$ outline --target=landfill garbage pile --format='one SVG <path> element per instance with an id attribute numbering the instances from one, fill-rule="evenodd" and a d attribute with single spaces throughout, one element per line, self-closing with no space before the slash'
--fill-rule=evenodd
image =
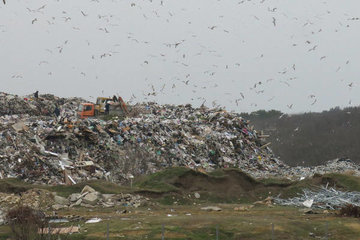
<path id="1" fill-rule="evenodd" d="M 351 170 L 360 175 L 360 167 L 348 160 L 335 160 L 325 166 L 306 168 L 302 167 L 292 168 L 283 163 L 275 157 L 266 141 L 266 136 L 254 130 L 247 120 L 241 118 L 239 114 L 228 112 L 220 109 L 194 108 L 189 105 L 179 106 L 150 103 L 136 105 L 131 107 L 132 111 L 127 118 L 116 117 L 106 121 L 94 118 L 80 119 L 76 116 L 77 106 L 82 100 L 78 98 L 63 99 L 49 95 L 42 95 L 37 99 L 28 100 L 12 95 L 2 93 L 0 98 L 8 107 L 11 100 L 16 107 L 10 114 L 6 107 L 0 106 L 0 178 L 16 177 L 32 183 L 53 184 L 73 184 L 87 180 L 104 179 L 115 182 L 129 181 L 136 175 L 152 173 L 168 167 L 183 166 L 203 171 L 211 171 L 217 168 L 236 167 L 256 178 L 262 178 L 271 176 L 298 179 L 302 177 L 311 177 L 314 173 L 339 172 Z M 43 114 L 47 106 L 59 106 L 61 114 L 56 118 L 50 108 Z"/>
<path id="2" fill-rule="evenodd" d="M 297 181 L 312 177 L 316 174 L 323 175 L 329 173 L 335 173 L 350 174 L 354 176 L 360 176 L 360 165 L 354 162 L 349 159 L 341 158 L 331 160 L 327 161 L 324 165 L 313 166 L 307 167 L 301 166 L 291 167 L 283 163 L 277 159 L 276 160 L 278 164 L 274 164 L 271 171 L 261 171 L 254 169 L 249 169 L 251 170 L 244 169 L 244 172 L 246 172 L 255 178 L 266 178 L 270 177 L 283 178 Z"/>
<path id="3" fill-rule="evenodd" d="M 190 105 L 182 106 L 147 104 L 144 111 L 139 113 L 136 117 L 106 121 L 98 119 L 77 119 L 75 110 L 67 109 L 67 105 L 61 105 L 61 111 L 74 111 L 69 117 L 65 115 L 59 117 L 49 116 L 35 116 L 28 114 L 16 114 L 0 116 L 0 161 L 1 167 L 0 178 L 9 177 L 19 177 L 27 181 L 41 183 L 56 184 L 68 181 L 74 183 L 92 179 L 105 179 L 117 182 L 128 179 L 132 176 L 156 171 L 170 166 L 185 166 L 209 171 L 221 167 L 240 167 L 247 170 L 271 170 L 280 163 L 274 157 L 268 145 L 248 123 L 239 116 L 222 110 L 194 109 Z"/>
<path id="4" fill-rule="evenodd" d="M 345 192 L 331 188 L 326 187 L 322 186 L 321 188 L 315 191 L 314 190 L 304 189 L 302 194 L 296 197 L 288 199 L 274 198 L 275 203 L 286 206 L 292 206 L 313 208 L 326 209 L 332 210 L 339 209 L 347 204 L 351 204 L 356 206 L 360 206 L 360 192 Z"/>
<path id="5" fill-rule="evenodd" d="M 356 176 L 360 176 L 360 165 L 355 163 L 349 159 L 345 158 L 338 158 L 331 160 L 327 161 L 324 165 L 322 165 L 307 167 L 299 166 L 295 167 L 283 166 L 282 173 L 278 176 L 296 180 L 302 180 L 306 178 L 309 178 L 317 174 L 323 175 L 327 173 L 343 173 L 350 174 Z"/>
<path id="6" fill-rule="evenodd" d="M 150 113 L 148 114 L 141 114 L 137 117 L 124 119 L 123 121 L 119 121 L 118 127 L 119 133 L 115 138 L 119 146 L 126 143 L 136 144 L 146 149 L 153 158 L 163 167 L 180 166 L 187 166 L 191 168 L 203 169 L 209 171 L 221 167 L 239 167 L 247 169 L 255 168 L 258 169 L 270 169 L 279 164 L 268 145 L 259 133 L 250 126 L 248 122 L 236 114 L 217 109 L 194 109 L 190 105 L 180 106 L 150 104 L 146 106 Z"/>
<path id="7" fill-rule="evenodd" d="M 71 116 L 75 116 L 76 110 L 81 102 L 83 102 L 86 100 L 79 98 L 60 98 L 53 95 L 49 94 L 40 95 L 37 99 L 32 95 L 22 97 L 15 95 L 0 92 L 0 116 L 9 115 L 15 115 L 28 114 L 34 116 L 52 116 L 57 105 L 58 106 L 62 106 L 63 111 L 60 113 L 64 116 L 70 117 Z"/>
<path id="8" fill-rule="evenodd" d="M 110 175 L 110 170 L 115 173 L 117 169 L 124 169 L 120 162 L 125 162 L 127 153 L 118 148 L 111 135 L 101 128 L 108 126 L 111 132 L 112 123 L 107 124 L 106 122 L 98 120 L 71 121 L 66 118 L 44 117 L 24 115 L 20 116 L 16 115 L 7 115 L 0 118 L 0 178 L 11 177 L 21 178 L 25 181 L 48 184 L 75 183 L 85 180 L 96 179 L 109 179 Z"/>

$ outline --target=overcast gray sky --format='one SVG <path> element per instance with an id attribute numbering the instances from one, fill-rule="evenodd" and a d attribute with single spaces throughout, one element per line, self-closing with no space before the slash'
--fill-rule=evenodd
<path id="1" fill-rule="evenodd" d="M 238 112 L 262 109 L 276 109 L 291 113 L 325 110 L 337 106 L 345 107 L 360 105 L 360 47 L 360 0 L 329 0 L 325 1 L 303 0 L 251 0 L 245 1 L 219 0 L 154 0 L 150 1 L 108 0 L 79 0 L 39 1 L 7 0 L 6 6 L 0 3 L 0 73 L 1 91 L 23 95 L 37 90 L 62 96 L 80 96 L 92 101 L 97 96 L 119 94 L 126 100 L 131 99 L 135 102 L 150 101 L 179 104 L 188 103 L 199 105 L 205 100 L 208 107 L 217 104 Z"/>

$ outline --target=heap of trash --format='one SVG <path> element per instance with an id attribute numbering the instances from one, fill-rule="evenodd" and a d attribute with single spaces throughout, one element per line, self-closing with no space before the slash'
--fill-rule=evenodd
<path id="1" fill-rule="evenodd" d="M 126 212 L 128 208 L 136 208 L 144 204 L 148 199 L 136 194 L 102 194 L 89 186 L 85 186 L 81 192 L 70 194 L 67 198 L 57 195 L 57 193 L 48 191 L 48 190 L 34 188 L 20 193 L 4 193 L 0 192 L 0 225 L 4 224 L 6 211 L 1 209 L 9 209 L 20 205 L 29 207 L 33 209 L 44 211 L 54 210 L 57 211 L 63 209 L 70 209 L 76 207 L 94 208 L 95 207 L 105 208 L 116 207 L 122 207 L 122 212 Z"/>
<path id="2" fill-rule="evenodd" d="M 52 116 L 56 107 L 58 106 L 62 106 L 62 115 L 74 116 L 78 108 L 80 103 L 86 100 L 79 98 L 62 98 L 49 94 L 45 94 L 40 97 L 36 98 L 32 95 L 23 96 L 23 97 L 6 93 L 0 92 L 0 116 L 9 115 L 19 115 L 28 114 L 32 116 Z"/>
<path id="3" fill-rule="evenodd" d="M 287 199 L 283 199 L 279 197 L 274 198 L 274 202 L 280 205 L 287 206 L 291 206 L 313 208 L 333 210 L 338 209 L 349 204 L 357 206 L 360 206 L 360 192 L 347 192 L 341 191 L 331 187 L 323 186 L 318 189 L 312 190 L 308 189 L 304 189 L 303 193 L 299 193 L 298 196 L 291 198 Z"/>
<path id="4" fill-rule="evenodd" d="M 99 206 L 108 208 L 109 207 L 119 206 L 128 207 L 132 207 L 136 208 L 140 206 L 140 205 L 147 200 L 139 195 L 125 194 L 102 194 L 89 186 L 85 186 L 80 193 L 73 193 L 67 198 L 55 195 L 54 198 L 54 204 L 52 205 L 52 209 L 57 210 L 79 206 L 90 208 L 92 207 Z"/>
<path id="5" fill-rule="evenodd" d="M 0 208 L 8 209 L 15 206 L 22 205 L 27 206 L 34 209 L 38 209 L 49 210 L 53 204 L 53 200 L 54 198 L 52 193 L 46 190 L 42 189 L 38 189 L 34 188 L 20 193 L 8 193 L 0 192 Z"/>
<path id="6" fill-rule="evenodd" d="M 279 164 L 264 139 L 248 123 L 238 115 L 217 109 L 194 109 L 190 105 L 180 106 L 150 104 L 142 105 L 143 110 L 136 116 L 123 119 L 116 118 L 106 121 L 99 119 L 79 119 L 76 115 L 76 108 L 70 107 L 79 103 L 77 99 L 67 99 L 63 105 L 59 104 L 58 98 L 45 95 L 31 101 L 32 106 L 37 106 L 39 101 L 53 106 L 57 105 L 61 110 L 60 116 L 48 116 L 49 111 L 42 115 L 37 115 L 41 112 L 24 109 L 29 104 L 29 99 L 16 97 L 8 94 L 2 94 L 3 98 L 15 106 L 19 106 L 18 114 L 1 114 L 0 119 L 0 148 L 0 178 L 11 177 L 18 177 L 27 181 L 51 184 L 66 182 L 75 183 L 85 180 L 96 179 L 107 179 L 115 182 L 130 178 L 135 175 L 153 172 L 170 166 L 185 166 L 209 171 L 221 167 L 240 167 L 246 169 L 271 169 Z"/>
<path id="7" fill-rule="evenodd" d="M 356 176 L 360 176 L 360 165 L 347 158 L 338 158 L 336 159 L 330 160 L 325 163 L 326 164 L 315 166 L 305 167 L 301 166 L 293 167 L 286 167 L 286 171 L 284 168 L 283 176 L 285 177 L 294 176 L 298 176 L 300 181 L 301 180 L 305 178 L 309 178 L 316 174 L 325 175 L 323 174 L 330 173 L 343 173 L 350 174 Z"/>
<path id="8" fill-rule="evenodd" d="M 319 171 L 331 171 L 340 166 L 339 171 L 355 170 L 355 174 L 359 173 L 359 166 L 346 161 L 337 160 L 333 165 L 316 168 L 291 168 L 275 157 L 266 140 L 268 136 L 257 131 L 244 119 L 238 114 L 220 109 L 194 108 L 190 105 L 160 105 L 155 103 L 135 104 L 127 117 L 99 118 L 80 119 L 77 115 L 77 106 L 86 100 L 78 98 L 60 98 L 47 94 L 35 98 L 31 96 L 21 97 L 0 92 L 0 178 L 16 177 L 32 183 L 55 184 L 72 184 L 93 179 L 104 179 L 115 182 L 129 181 L 136 175 L 152 173 L 168 167 L 183 166 L 202 171 L 211 171 L 218 168 L 238 168 L 256 178 L 274 176 L 292 178 L 309 177 Z M 55 115 L 54 108 L 59 108 L 61 114 Z"/>

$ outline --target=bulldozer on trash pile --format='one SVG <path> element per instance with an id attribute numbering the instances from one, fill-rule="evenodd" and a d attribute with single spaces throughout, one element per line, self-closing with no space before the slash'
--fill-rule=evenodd
<path id="1" fill-rule="evenodd" d="M 78 114 L 81 119 L 87 118 L 90 117 L 95 117 L 101 115 L 111 115 L 124 116 L 128 113 L 128 109 L 126 104 L 122 98 L 120 97 L 116 98 L 115 95 L 113 98 L 103 97 L 98 97 L 95 104 L 89 102 L 81 103 L 79 107 Z"/>

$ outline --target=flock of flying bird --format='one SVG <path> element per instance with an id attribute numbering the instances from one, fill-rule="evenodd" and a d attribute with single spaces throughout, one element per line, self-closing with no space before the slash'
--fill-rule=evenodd
<path id="1" fill-rule="evenodd" d="M 191 74 L 187 74 L 182 77 L 176 77 L 177 83 L 170 83 L 171 90 L 174 90 L 178 84 L 182 84 L 193 87 L 192 92 L 196 95 L 196 88 L 205 89 L 212 87 L 218 87 L 218 84 L 200 86 L 193 82 Z M 168 43 L 163 43 L 164 47 L 172 49 L 182 57 L 174 62 L 184 67 L 189 67 L 189 64 L 180 60 L 188 58 L 188 54 L 181 51 L 181 47 L 188 40 L 184 39 L 177 40 L 179 41 Z M 162 84 L 158 91 L 153 84 L 149 83 L 149 92 L 143 92 L 143 100 L 155 96 L 160 93 L 164 95 L 167 84 Z M 272 82 L 275 78 L 271 78 L 264 81 L 257 81 L 249 90 L 259 95 L 265 92 L 263 86 Z M 148 59 L 144 60 L 141 66 L 145 67 L 151 63 L 151 58 L 159 58 L 166 62 L 166 54 L 161 53 L 159 54 L 150 54 Z M 115 54 L 120 53 L 117 51 L 110 51 L 97 55 L 92 55 L 91 59 L 101 59 L 113 56 Z M 290 71 L 294 72 L 298 69 L 295 63 L 278 72 L 279 75 L 286 76 Z M 196 56 L 201 55 L 204 51 L 218 57 L 222 56 L 217 51 L 212 50 L 205 46 L 201 46 L 202 50 L 194 55 Z M 47 5 L 43 5 L 35 9 L 25 8 L 32 14 L 42 13 L 46 9 Z M 142 41 L 136 38 L 133 33 L 128 33 L 127 38 L 131 41 L 137 43 L 150 44 L 149 41 Z M 278 82 L 283 84 L 288 87 L 291 87 L 291 81 L 298 79 L 293 75 L 285 80 L 278 80 Z M 238 106 L 245 98 L 245 93 L 243 90 L 236 99 L 230 101 Z M 308 52 L 317 51 L 318 45 L 312 43 L 309 39 L 304 43 L 309 45 Z M 104 20 L 111 26 L 112 15 L 98 15 L 97 18 Z M 63 49 L 70 42 L 67 40 L 61 45 L 56 47 L 57 53 L 62 53 Z M 310 105 L 315 105 L 318 100 L 314 94 L 310 94 L 307 98 L 311 100 Z M 211 77 L 217 73 L 215 69 L 204 71 L 204 75 Z M 111 28 L 107 27 L 102 27 L 97 29 L 106 34 L 110 33 Z M 64 16 L 62 17 L 64 22 L 69 22 L 72 20 L 71 16 L 67 16 L 65 11 L 63 11 Z M 272 17 L 272 23 L 273 27 L 278 27 L 278 21 L 276 17 Z M 214 31 L 221 28 L 216 25 L 208 26 L 209 31 Z M 220 66 L 215 64 L 211 66 L 216 69 L 221 68 L 229 69 L 229 65 Z M 85 19 L 90 15 L 83 10 L 78 11 Z M 271 13 L 276 13 L 279 8 L 273 7 L 267 9 Z M 49 64 L 48 60 L 43 60 L 38 63 L 39 66 Z M 50 26 L 55 23 L 55 17 L 52 17 L 52 20 L 46 20 Z M 12 79 L 22 78 L 22 74 L 13 74 Z M 201 100 L 203 105 L 208 100 L 203 97 L 198 97 L 197 100 Z M 242 63 L 236 62 L 230 67 L 240 67 Z M 354 87 L 354 81 L 346 84 L 350 89 Z M 220 107 L 216 100 L 212 102 L 212 107 Z M 355 17 L 350 17 L 348 21 L 358 21 L 360 19 Z M 286 104 L 288 109 L 293 109 L 294 103 Z M 35 24 L 39 21 L 36 16 L 30 23 Z M 321 28 L 310 33 L 314 34 L 322 32 Z M 309 20 L 303 25 L 305 26 L 314 24 Z M 154 16 L 160 17 L 159 12 L 153 11 Z M 132 93 L 130 101 L 135 100 L 136 96 Z M 167 17 L 171 17 L 175 14 L 169 11 Z M 269 102 L 276 98 L 272 95 L 267 101 Z M 131 7 L 138 7 L 136 3 L 130 3 Z M 220 29 L 227 34 L 231 32 L 226 29 Z M 323 56 L 318 60 L 323 61 L 328 57 Z M 244 4 L 247 0 L 242 0 L 237 4 Z M 143 16 L 146 20 L 150 17 L 144 13 Z M 55 51 L 47 48 L 47 52 L 52 53 Z M 160 6 L 164 6 L 164 1 L 160 1 Z M 80 30 L 80 27 L 73 27 L 74 30 Z M 86 73 L 82 71 L 80 74 L 85 77 Z M 340 65 L 335 72 L 341 71 Z M 348 65 L 350 61 L 348 59 L 344 65 Z M 255 20 L 259 21 L 259 17 L 254 16 Z M 191 37 L 195 38 L 197 34 L 192 34 Z M 257 103 L 252 103 L 251 106 L 257 106 Z M 264 58 L 264 54 L 260 54 L 260 58 Z M 261 0 L 260 3 L 264 3 L 266 0 Z M 87 45 L 90 45 L 90 41 L 87 40 Z M 297 47 L 297 42 L 292 45 Z M 231 95 L 229 92 L 224 95 Z M 6 0 L 2 2 L 6 5 Z M 47 74 L 52 75 L 52 71 Z M 225 16 L 219 16 L 220 19 Z M 91 0 L 97 2 L 99 0 Z M 165 21 L 169 22 L 169 18 Z M 349 25 L 344 26 L 349 28 Z M 154 0 L 148 0 L 151 2 Z M 114 47 L 118 47 L 116 44 Z M 191 100 L 195 100 L 193 97 Z"/>

